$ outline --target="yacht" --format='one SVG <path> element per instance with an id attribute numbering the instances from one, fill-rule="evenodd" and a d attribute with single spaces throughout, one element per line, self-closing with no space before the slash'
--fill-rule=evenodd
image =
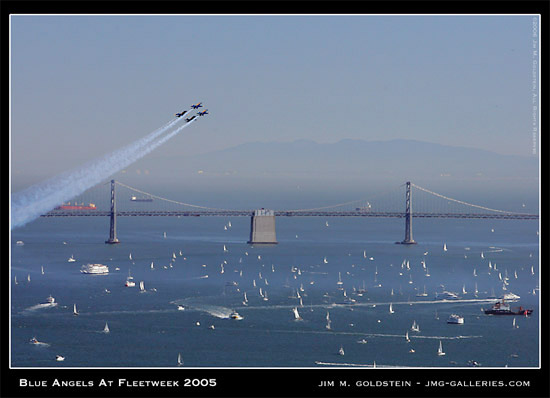
<path id="1" fill-rule="evenodd" d="M 66 358 L 60 355 L 56 355 L 56 361 L 64 361 L 65 359 Z"/>
<path id="2" fill-rule="evenodd" d="M 75 262 L 76 260 L 72 254 L 71 257 L 66 261 L 71 262 Z"/>
<path id="3" fill-rule="evenodd" d="M 177 308 L 180 312 L 181 311 L 185 310 L 185 307 L 182 305 L 178 305 Z"/>
<path id="4" fill-rule="evenodd" d="M 108 266 L 101 264 L 86 264 L 81 267 L 81 273 L 88 274 L 108 274 L 109 270 Z"/>
<path id="5" fill-rule="evenodd" d="M 447 323 L 452 324 L 464 324 L 464 318 L 456 314 L 451 314 L 447 320 Z"/>

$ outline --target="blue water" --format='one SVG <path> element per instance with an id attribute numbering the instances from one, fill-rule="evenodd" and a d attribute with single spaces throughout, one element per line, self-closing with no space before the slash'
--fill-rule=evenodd
<path id="1" fill-rule="evenodd" d="M 361 365 L 421 367 L 464 367 L 472 359 L 487 367 L 539 367 L 539 250 L 538 221 L 413 219 L 414 237 L 419 243 L 413 246 L 395 245 L 404 237 L 404 221 L 399 219 L 339 218 L 277 218 L 277 245 L 260 247 L 247 245 L 250 221 L 247 217 L 118 218 L 119 245 L 107 245 L 108 218 L 85 217 L 61 219 L 40 219 L 12 232 L 11 263 L 11 366 L 16 367 L 175 367 L 179 352 L 187 367 L 315 367 Z M 492 290 L 497 296 L 510 291 L 522 297 L 515 305 L 534 309 L 533 317 L 516 316 L 516 328 L 512 327 L 513 317 L 486 316 L 480 311 L 496 301 L 486 299 Z M 109 265 L 110 273 L 101 277 L 79 273 L 81 265 L 92 262 Z M 444 288 L 460 295 L 460 301 L 435 301 L 435 292 Z M 144 280 L 146 292 L 123 286 L 130 271 L 137 285 Z M 465 325 L 452 325 L 445 322 L 452 312 L 464 316 Z M 343 292 L 336 283 L 340 274 L 346 294 L 357 301 L 352 305 L 344 304 Z M 51 294 L 59 305 L 50 308 L 37 306 Z M 245 318 L 239 321 L 227 318 L 233 309 Z M 28 342 L 33 336 L 48 345 L 33 345 Z M 297 307 L 303 320 L 295 321 L 292 308 Z M 410 331 L 413 320 L 419 324 L 420 332 Z M 441 340 L 446 356 L 436 355 Z M 364 285 L 368 291 L 361 297 L 355 292 Z M 302 307 L 295 293 L 302 286 Z M 259 287 L 269 295 L 266 302 L 259 294 Z M 54 360 L 57 353 L 67 358 L 61 363 Z M 329 311 L 332 331 L 325 328 Z M 71 314 L 75 302 L 81 315 Z M 509 280 L 506 292 L 502 289 L 505 276 Z M 72 264 L 66 261 L 72 254 L 78 260 Z M 101 333 L 107 321 L 111 333 Z M 420 262 L 424 258 L 430 277 Z M 428 297 L 416 297 L 425 289 Z M 339 348 L 344 347 L 345 356 L 338 355 Z M 177 309 L 178 303 L 186 307 L 182 312 Z M 242 304 L 246 291 L 248 304 Z M 408 330 L 411 342 L 404 339 Z M 395 312 L 389 313 L 390 302 Z"/>

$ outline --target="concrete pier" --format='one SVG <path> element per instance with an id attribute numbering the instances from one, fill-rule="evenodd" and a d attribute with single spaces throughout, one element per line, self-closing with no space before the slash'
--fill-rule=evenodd
<path id="1" fill-rule="evenodd" d="M 255 211 L 251 219 L 250 240 L 246 243 L 251 244 L 277 244 L 275 224 L 275 216 L 273 210 L 260 209 Z"/>

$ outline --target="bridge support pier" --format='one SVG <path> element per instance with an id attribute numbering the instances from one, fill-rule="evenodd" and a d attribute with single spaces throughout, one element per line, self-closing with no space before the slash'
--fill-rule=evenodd
<path id="1" fill-rule="evenodd" d="M 276 235 L 274 210 L 269 210 L 262 209 L 258 210 L 255 210 L 251 218 L 250 240 L 246 243 L 251 244 L 277 244 Z"/>
<path id="2" fill-rule="evenodd" d="M 411 182 L 406 182 L 406 203 L 405 226 L 405 239 L 400 242 L 395 242 L 398 244 L 403 244 L 410 245 L 418 243 L 414 241 L 412 233 L 412 205 L 411 186 Z"/>
<path id="3" fill-rule="evenodd" d="M 121 242 L 117 239 L 116 232 L 116 201 L 115 184 L 115 180 L 111 180 L 111 201 L 110 224 L 110 234 L 109 239 L 104 243 L 109 244 L 117 244 Z"/>

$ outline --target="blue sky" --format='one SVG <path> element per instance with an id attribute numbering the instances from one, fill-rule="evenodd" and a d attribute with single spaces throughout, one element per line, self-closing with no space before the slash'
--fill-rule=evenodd
<path id="1" fill-rule="evenodd" d="M 185 110 L 192 102 L 203 101 L 211 114 L 148 156 L 188 156 L 225 148 L 252 141 L 290 141 L 304 138 L 327 144 L 346 138 L 369 140 L 414 139 L 448 145 L 485 149 L 504 154 L 532 156 L 532 72 L 532 16 L 99 16 L 16 16 L 11 17 L 11 131 L 12 181 L 36 181 L 77 166 L 138 139 L 170 120 L 176 111 Z"/>

